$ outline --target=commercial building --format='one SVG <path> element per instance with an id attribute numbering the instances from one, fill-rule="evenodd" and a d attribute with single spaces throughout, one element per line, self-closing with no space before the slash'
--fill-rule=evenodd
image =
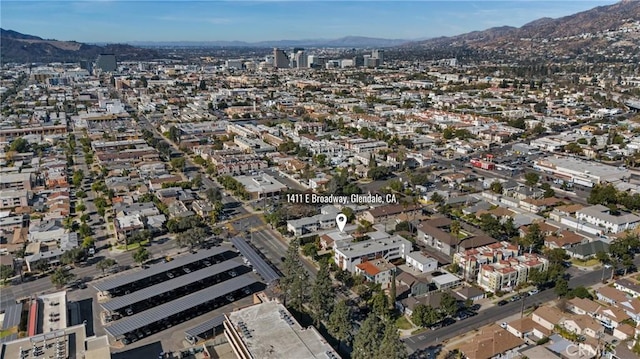
<path id="1" fill-rule="evenodd" d="M 0 346 L 0 358 L 23 358 L 44 359 L 48 358 L 71 359 L 111 359 L 110 347 L 106 336 L 96 337 L 97 336 L 87 337 L 85 324 L 70 324 L 80 322 L 75 310 L 68 309 L 66 292 L 62 291 L 46 295 L 37 296 L 31 299 L 28 306 L 27 319 L 27 336 L 22 338 L 12 335 Z M 22 314 L 22 303 L 6 308 L 3 324 L 3 330 L 10 330 L 19 325 Z"/>
<path id="2" fill-rule="evenodd" d="M 265 299 L 263 302 L 225 314 L 224 329 L 225 335 L 237 358 L 242 359 L 260 358 L 265 359 L 293 358 L 300 359 L 336 359 L 341 358 L 314 327 L 302 327 L 281 303 Z"/>
<path id="3" fill-rule="evenodd" d="M 335 248 L 334 259 L 336 264 L 342 269 L 354 273 L 357 265 L 368 260 L 381 258 L 391 262 L 398 259 L 405 259 L 407 255 L 412 249 L 412 243 L 398 235 L 382 239 L 372 239 L 355 243 L 336 243 L 339 245 Z"/>
<path id="4" fill-rule="evenodd" d="M 99 69 L 103 72 L 114 72 L 117 68 L 117 63 L 116 58 L 114 54 L 99 54 L 96 60 L 95 66 L 96 67 L 94 68 Z"/>
<path id="5" fill-rule="evenodd" d="M 274 48 L 273 50 L 274 64 L 273 62 L 274 68 L 289 68 L 290 63 L 287 55 L 285 51 L 278 48 Z"/>
<path id="6" fill-rule="evenodd" d="M 262 175 L 250 176 L 237 176 L 233 178 L 243 185 L 245 189 L 253 199 L 257 199 L 271 197 L 278 195 L 281 192 L 286 190 L 287 186 L 281 183 L 271 176 L 266 174 L 260 174 Z"/>
<path id="7" fill-rule="evenodd" d="M 631 173 L 626 169 L 589 161 L 568 157 L 555 156 L 543 158 L 534 161 L 534 168 L 562 179 L 566 182 L 577 184 L 587 187 L 591 187 L 601 183 L 616 183 L 630 180 Z"/>

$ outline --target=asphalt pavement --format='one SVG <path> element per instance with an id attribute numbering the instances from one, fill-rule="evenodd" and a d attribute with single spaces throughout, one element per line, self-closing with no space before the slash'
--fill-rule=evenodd
<path id="1" fill-rule="evenodd" d="M 525 308 L 546 303 L 557 298 L 553 288 L 539 292 L 539 293 L 533 296 L 525 297 L 521 301 L 511 302 L 503 306 L 495 306 L 482 311 L 477 315 L 436 330 L 430 330 L 404 339 L 405 344 L 411 353 L 412 352 L 438 346 L 444 341 L 479 328 L 486 325 L 497 322 L 511 315 L 519 313 L 522 309 L 523 300 Z M 571 288 L 582 286 L 588 287 L 601 281 L 603 277 L 603 270 L 597 270 L 582 274 L 570 279 L 569 283 Z M 610 278 L 612 269 L 604 269 L 604 278 Z M 640 257 L 636 257 L 634 261 L 636 264 L 640 264 Z"/>

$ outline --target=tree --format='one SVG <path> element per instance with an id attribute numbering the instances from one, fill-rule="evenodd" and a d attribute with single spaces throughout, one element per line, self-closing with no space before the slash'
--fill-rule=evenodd
<path id="1" fill-rule="evenodd" d="M 82 223 L 79 228 L 78 230 L 78 234 L 82 237 L 86 237 L 91 235 L 93 232 L 90 226 L 86 223 Z"/>
<path id="2" fill-rule="evenodd" d="M 9 147 L 9 151 L 14 151 L 20 153 L 24 153 L 29 151 L 30 147 L 29 142 L 25 139 L 21 137 L 19 137 L 12 141 Z"/>
<path id="3" fill-rule="evenodd" d="M 376 314 L 377 316 L 385 318 L 389 312 L 389 302 L 388 298 L 384 292 L 380 291 L 373 296 L 371 308 L 372 308 L 372 312 Z"/>
<path id="4" fill-rule="evenodd" d="M 449 228 L 450 232 L 454 237 L 458 238 L 460 234 L 461 230 L 461 225 L 459 221 L 455 220 L 453 221 L 452 221 Z"/>
<path id="5" fill-rule="evenodd" d="M 595 256 L 596 258 L 601 264 L 606 265 L 611 264 L 611 259 L 608 253 L 603 251 L 598 251 Z"/>
<path id="6" fill-rule="evenodd" d="M 597 138 L 596 137 L 592 137 L 589 142 L 590 146 L 597 146 L 598 144 Z"/>
<path id="7" fill-rule="evenodd" d="M 101 260 L 96 264 L 96 268 L 102 271 L 103 274 L 108 269 L 112 267 L 117 263 L 114 259 L 110 258 L 105 258 Z"/>
<path id="8" fill-rule="evenodd" d="M 544 245 L 544 236 L 540 228 L 539 224 L 533 223 L 527 227 L 527 232 L 523 238 L 521 238 L 520 242 L 523 247 L 528 247 L 530 253 L 532 253 L 534 249 L 536 250 L 540 248 Z"/>
<path id="9" fill-rule="evenodd" d="M 300 247 L 299 240 L 295 239 L 290 242 L 283 264 L 283 276 L 280 280 L 280 287 L 284 296 L 285 305 L 289 304 L 292 307 L 301 312 L 307 297 L 309 285 L 308 286 L 309 277 L 300 260 L 298 252 Z"/>
<path id="10" fill-rule="evenodd" d="M 53 273 L 51 277 L 51 283 L 57 287 L 55 288 L 60 288 L 66 285 L 70 282 L 75 278 L 75 274 L 72 273 L 61 267 L 58 267 Z"/>
<path id="11" fill-rule="evenodd" d="M 82 245 L 81 245 L 83 249 L 85 249 L 93 247 L 95 244 L 95 239 L 89 236 L 83 239 Z"/>
<path id="12" fill-rule="evenodd" d="M 30 267 L 35 270 L 40 272 L 44 272 L 48 270 L 49 268 L 49 262 L 45 260 L 41 259 L 34 262 L 34 264 Z"/>
<path id="13" fill-rule="evenodd" d="M 321 323 L 332 311 L 335 300 L 335 292 L 333 287 L 327 261 L 321 261 L 319 270 L 317 274 L 316 279 L 311 289 L 310 304 L 312 311 L 312 315 L 316 327 L 319 327 Z"/>
<path id="14" fill-rule="evenodd" d="M 555 196 L 555 191 L 552 189 L 550 184 L 548 183 L 543 183 L 541 186 L 541 188 L 545 191 L 543 195 L 546 198 L 550 198 Z"/>
<path id="15" fill-rule="evenodd" d="M 3 286 L 5 283 L 6 285 L 6 280 L 13 276 L 14 272 L 13 268 L 12 267 L 8 265 L 0 264 L 0 279 L 2 279 Z"/>
<path id="16" fill-rule="evenodd" d="M 554 291 L 559 297 L 563 297 L 567 295 L 570 291 L 568 282 L 566 279 L 562 278 L 557 280 L 555 284 Z"/>
<path id="17" fill-rule="evenodd" d="M 539 288 L 544 286 L 549 280 L 547 272 L 539 270 L 538 268 L 532 268 L 529 273 L 529 274 L 528 278 L 530 283 Z"/>
<path id="18" fill-rule="evenodd" d="M 589 299 L 593 299 L 593 297 L 589 291 L 588 290 L 588 289 L 583 286 L 580 286 L 575 288 L 570 291 L 570 295 L 573 297 L 577 297 L 583 299 L 587 298 Z"/>
<path id="19" fill-rule="evenodd" d="M 133 259 L 135 263 L 141 264 L 145 262 L 149 259 L 150 255 L 148 251 L 143 247 L 139 247 L 137 251 L 132 254 Z"/>
<path id="20" fill-rule="evenodd" d="M 197 174 L 192 180 L 191 183 L 192 187 L 199 188 L 201 187 L 203 183 L 202 176 L 201 174 Z"/>
<path id="21" fill-rule="evenodd" d="M 430 198 L 431 201 L 439 205 L 441 205 L 443 204 L 445 199 L 444 200 L 443 196 L 436 192 L 434 192 Z"/>
<path id="22" fill-rule="evenodd" d="M 495 181 L 491 183 L 490 188 L 491 191 L 497 194 L 502 194 L 504 189 L 502 183 L 498 181 Z"/>
<path id="23" fill-rule="evenodd" d="M 360 328 L 354 339 L 352 358 L 355 359 L 368 359 L 375 358 L 381 345 L 384 334 L 384 325 L 377 315 L 370 313 Z"/>
<path id="24" fill-rule="evenodd" d="M 211 187 L 213 188 L 208 188 L 205 193 L 206 196 L 208 200 L 212 203 L 218 202 L 222 200 L 222 195 L 219 189 L 215 188 Z"/>
<path id="25" fill-rule="evenodd" d="M 86 205 L 84 203 L 80 203 L 75 207 L 77 208 L 75 208 L 77 212 L 84 212 L 86 209 Z"/>
<path id="26" fill-rule="evenodd" d="M 85 253 L 83 249 L 79 247 L 77 247 L 66 251 L 62 254 L 60 258 L 60 262 L 64 264 L 70 264 L 80 262 L 84 257 Z"/>
<path id="27" fill-rule="evenodd" d="M 179 157 L 171 160 L 170 163 L 173 169 L 178 171 L 182 171 L 184 169 L 186 162 L 185 158 L 181 157 Z"/>
<path id="28" fill-rule="evenodd" d="M 418 304 L 414 309 L 411 316 L 411 319 L 414 324 L 419 326 L 426 327 L 430 326 L 438 322 L 442 319 L 441 313 L 430 306 L 422 304 Z"/>
<path id="29" fill-rule="evenodd" d="M 456 299 L 454 296 L 447 292 L 445 292 L 442 296 L 440 302 L 440 309 L 444 314 L 448 316 L 452 315 L 456 313 L 458 309 L 458 304 Z"/>
<path id="30" fill-rule="evenodd" d="M 536 185 L 538 183 L 539 179 L 539 175 L 537 173 L 531 172 L 527 172 L 524 176 L 526 184 L 530 187 L 532 187 Z"/>
<path id="31" fill-rule="evenodd" d="M 330 334 L 341 343 L 347 344 L 350 340 L 352 327 L 351 322 L 351 316 L 350 309 L 345 300 L 340 300 L 334 307 L 329 317 L 327 328 Z"/>
<path id="32" fill-rule="evenodd" d="M 385 326 L 384 336 L 383 336 L 378 352 L 374 358 L 375 359 L 404 359 L 408 358 L 407 349 L 401 341 L 399 336 L 398 329 L 393 321 L 388 321 Z"/>
<path id="33" fill-rule="evenodd" d="M 207 233 L 204 228 L 200 227 L 193 227 L 188 229 L 181 234 L 177 236 L 177 240 L 178 244 L 182 247 L 189 247 L 190 249 L 201 243 L 207 236 Z"/>

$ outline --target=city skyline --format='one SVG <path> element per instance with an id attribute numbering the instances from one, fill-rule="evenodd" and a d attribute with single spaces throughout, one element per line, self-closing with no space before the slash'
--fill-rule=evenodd
<path id="1" fill-rule="evenodd" d="M 558 18 L 600 6 L 611 4 L 615 1 L 426 1 L 404 1 L 400 2 L 380 1 L 323 1 L 319 2 L 301 1 L 210 1 L 196 2 L 95 0 L 97 1 L 3 1 L 1 19 L 3 28 L 47 38 L 85 42 L 188 41 L 243 41 L 250 42 L 313 39 L 334 39 L 346 36 L 360 36 L 390 39 L 422 39 L 443 36 L 451 36 L 492 27 L 507 26 L 518 27 L 542 17 Z"/>

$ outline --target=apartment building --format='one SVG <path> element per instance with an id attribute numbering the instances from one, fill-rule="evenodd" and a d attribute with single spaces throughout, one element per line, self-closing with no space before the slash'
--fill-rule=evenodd
<path id="1" fill-rule="evenodd" d="M 18 207 L 27 207 L 29 204 L 29 192 L 26 190 L 0 190 L 0 210 L 6 209 L 10 209 Z"/>
<path id="2" fill-rule="evenodd" d="M 636 228 L 640 223 L 640 217 L 631 213 L 626 212 L 622 212 L 618 215 L 612 214 L 610 208 L 602 205 L 593 205 L 595 206 L 586 207 L 581 209 L 576 212 L 576 217 L 579 221 L 583 221 L 592 225 L 606 228 L 607 231 L 613 233 L 618 233 Z"/>
<path id="3" fill-rule="evenodd" d="M 527 282 L 530 271 L 535 268 L 541 271 L 547 271 L 549 263 L 547 259 L 538 256 L 534 254 L 526 254 L 521 256 L 499 261 L 495 263 L 481 265 L 477 277 L 477 284 L 484 289 L 488 291 L 495 292 L 499 291 L 506 292 L 510 292 L 519 284 Z"/>
<path id="4" fill-rule="evenodd" d="M 35 180 L 35 175 L 32 173 L 8 173 L 0 175 L 0 190 L 25 190 L 30 191 Z"/>
<path id="5" fill-rule="evenodd" d="M 372 239 L 355 243 L 337 243 L 339 247 L 335 248 L 334 257 L 335 262 L 341 269 L 354 273 L 357 265 L 366 261 L 380 258 L 391 262 L 398 259 L 405 259 L 407 255 L 412 249 L 412 243 L 398 235 L 382 239 Z"/>
<path id="6" fill-rule="evenodd" d="M 336 215 L 338 212 L 337 208 L 329 205 L 322 208 L 320 214 L 314 216 L 301 218 L 299 219 L 287 221 L 287 231 L 294 234 L 296 236 L 300 236 L 308 233 L 312 233 L 324 229 L 328 229 L 336 227 Z"/>
<path id="7" fill-rule="evenodd" d="M 455 253 L 453 256 L 453 263 L 458 264 L 462 271 L 462 275 L 464 279 L 471 281 L 477 280 L 478 273 L 483 265 L 492 264 L 501 261 L 509 260 L 518 256 L 519 250 L 517 245 L 513 245 L 505 241 L 501 242 L 495 243 L 489 245 L 467 250 L 463 252 Z"/>

